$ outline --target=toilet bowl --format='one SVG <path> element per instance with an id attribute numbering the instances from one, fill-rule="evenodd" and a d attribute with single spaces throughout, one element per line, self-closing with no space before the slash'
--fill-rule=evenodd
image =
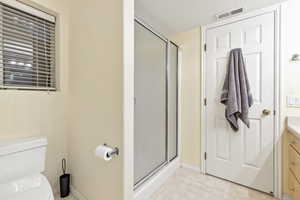
<path id="1" fill-rule="evenodd" d="M 47 141 L 46 137 L 37 137 L 33 138 L 30 138 L 14 140 L 0 141 L 0 200 L 54 200 L 53 193 L 50 185 L 46 177 L 42 173 L 45 168 L 45 161 Z"/>

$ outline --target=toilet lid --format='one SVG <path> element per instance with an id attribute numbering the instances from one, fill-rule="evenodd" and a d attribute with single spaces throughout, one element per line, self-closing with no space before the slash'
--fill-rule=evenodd
<path id="1" fill-rule="evenodd" d="M 28 176 L 24 178 L 12 181 L 8 183 L 2 184 L 0 184 L 0 199 L 11 200 L 54 200 L 54 199 L 51 187 L 46 177 L 41 174 L 36 174 L 38 175 L 34 175 Z"/>

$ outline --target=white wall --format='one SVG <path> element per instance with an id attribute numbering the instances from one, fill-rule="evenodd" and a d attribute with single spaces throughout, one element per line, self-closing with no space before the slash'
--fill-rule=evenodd
<path id="1" fill-rule="evenodd" d="M 282 79 L 283 85 L 283 99 L 284 115 L 300 115 L 300 108 L 292 108 L 286 106 L 286 97 L 290 95 L 295 96 L 300 96 L 300 62 L 292 62 L 291 59 L 293 54 L 300 54 L 300 26 L 298 26 L 300 17 L 300 0 L 289 0 L 284 4 L 283 17 L 283 25 L 282 29 L 283 33 L 282 49 L 283 55 L 282 60 L 283 64 L 282 69 L 283 81 Z"/>
<path id="2" fill-rule="evenodd" d="M 195 29 L 177 34 L 171 37 L 172 41 L 179 45 L 182 53 L 181 64 L 181 115 L 181 161 L 182 163 L 190 165 L 194 167 L 201 168 L 201 143 L 200 139 L 201 129 L 201 111 L 200 113 L 201 105 L 201 45 L 201 32 L 200 28 L 195 28 Z"/>
<path id="3" fill-rule="evenodd" d="M 285 122 L 286 116 L 296 116 L 300 117 L 300 108 L 287 107 L 287 96 L 300 96 L 300 62 L 291 62 L 292 54 L 300 54 L 300 26 L 298 26 L 300 17 L 300 0 L 289 0 L 283 5 L 282 20 L 282 74 L 282 109 L 282 118 Z M 288 170 L 287 163 L 288 165 L 287 156 L 288 158 L 287 149 L 287 141 L 285 137 L 284 146 L 284 158 L 283 156 L 284 164 L 284 193 L 287 193 L 288 189 L 287 186 Z M 285 124 L 283 124 L 283 128 L 285 128 Z M 285 131 L 284 129 L 280 131 Z"/>
<path id="4" fill-rule="evenodd" d="M 26 91 L 4 90 L 0 90 L 0 139 L 9 138 L 19 138 L 35 136 L 47 136 L 49 144 L 47 153 L 46 170 L 45 172 L 56 192 L 58 187 L 58 177 L 61 173 L 61 159 L 67 157 L 66 136 L 66 103 L 68 87 L 68 20 L 69 8 L 68 1 L 64 0 L 36 0 L 32 1 L 24 1 L 31 4 L 35 2 L 39 4 L 36 6 L 40 8 L 45 7 L 59 14 L 58 22 L 59 24 L 59 41 L 57 42 L 59 55 L 58 66 L 61 87 L 59 91 L 55 92 Z"/>

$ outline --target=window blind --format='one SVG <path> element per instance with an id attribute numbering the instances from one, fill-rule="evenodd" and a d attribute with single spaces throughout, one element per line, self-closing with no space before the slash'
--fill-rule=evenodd
<path id="1" fill-rule="evenodd" d="M 55 51 L 55 23 L 31 14 L 6 4 L 0 2 L 0 87 L 5 88 L 18 88 L 56 90 Z"/>

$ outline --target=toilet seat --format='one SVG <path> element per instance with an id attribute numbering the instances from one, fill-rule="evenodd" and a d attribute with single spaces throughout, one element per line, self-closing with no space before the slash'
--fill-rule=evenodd
<path id="1" fill-rule="evenodd" d="M 4 184 L 0 184 L 0 199 L 11 200 L 54 200 L 53 193 L 50 185 L 47 179 L 44 175 L 40 174 L 36 174 L 34 175 L 30 175 L 26 177 L 9 182 Z"/>

